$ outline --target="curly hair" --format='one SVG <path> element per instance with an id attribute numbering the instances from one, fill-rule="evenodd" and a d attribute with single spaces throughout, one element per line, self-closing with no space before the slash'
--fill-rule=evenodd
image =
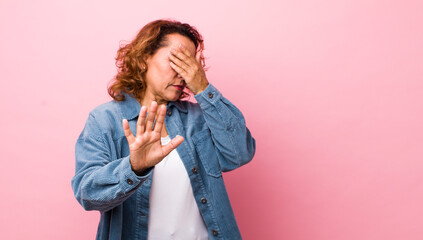
<path id="1" fill-rule="evenodd" d="M 190 39 L 194 44 L 198 52 L 204 50 L 203 38 L 196 28 L 188 24 L 173 20 L 160 19 L 149 23 L 142 28 L 137 35 L 129 44 L 121 45 L 117 52 L 116 61 L 118 72 L 108 88 L 108 93 L 114 100 L 119 101 L 125 100 L 124 93 L 131 94 L 139 101 L 142 100 L 146 85 L 144 78 L 144 74 L 147 70 L 147 65 L 145 61 L 146 58 L 155 54 L 158 49 L 165 46 L 166 35 L 174 33 L 177 33 Z M 189 95 L 189 94 L 183 91 L 179 99 L 181 99 Z M 205 67 L 205 61 L 202 54 L 201 59 L 202 66 Z"/>

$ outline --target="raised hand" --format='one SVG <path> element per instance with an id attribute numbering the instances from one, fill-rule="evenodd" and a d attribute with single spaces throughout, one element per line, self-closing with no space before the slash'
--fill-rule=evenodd
<path id="1" fill-rule="evenodd" d="M 190 90 L 195 94 L 202 92 L 208 85 L 208 81 L 206 77 L 205 72 L 201 63 L 201 56 L 202 52 L 198 51 L 194 57 L 187 48 L 185 48 L 182 44 L 177 48 L 171 48 L 169 53 L 170 65 L 185 81 L 189 90 Z"/>
<path id="2" fill-rule="evenodd" d="M 184 141 L 183 137 L 178 135 L 167 144 L 162 147 L 161 140 L 161 133 L 166 113 L 166 106 L 162 105 L 158 108 L 157 102 L 153 101 L 150 107 L 150 111 L 147 117 L 147 109 L 144 105 L 141 108 L 137 123 L 136 136 L 133 135 L 129 127 L 129 122 L 125 119 L 123 119 L 123 129 L 129 145 L 130 155 L 130 161 L 132 169 L 135 173 L 139 173 L 148 168 L 155 165 L 165 158 L 168 154 Z M 156 120 L 154 125 L 155 118 Z"/>

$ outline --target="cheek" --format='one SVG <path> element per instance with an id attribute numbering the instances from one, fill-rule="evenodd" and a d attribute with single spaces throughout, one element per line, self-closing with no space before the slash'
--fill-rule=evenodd
<path id="1" fill-rule="evenodd" d="M 176 73 L 170 65 L 170 60 L 168 59 L 164 60 L 166 61 L 162 61 L 161 65 L 161 69 L 162 73 L 166 74 L 167 75 L 172 75 L 176 74 Z"/>

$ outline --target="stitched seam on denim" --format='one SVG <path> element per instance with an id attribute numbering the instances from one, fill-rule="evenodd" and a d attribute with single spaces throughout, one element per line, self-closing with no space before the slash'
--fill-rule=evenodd
<path id="1" fill-rule="evenodd" d="M 136 194 L 136 205 L 135 203 L 136 208 L 135 210 L 137 214 L 136 213 L 136 218 L 135 235 L 136 239 L 140 239 L 140 235 L 139 230 L 140 220 L 141 216 L 139 216 L 139 214 L 137 210 L 139 209 L 140 202 L 141 198 L 140 200 L 140 194 L 137 190 L 134 194 Z"/>
<path id="2" fill-rule="evenodd" d="M 229 138 L 231 142 L 236 158 L 236 162 L 238 166 L 238 168 L 241 164 L 240 155 L 238 150 L 235 146 L 235 143 L 233 133 L 235 127 L 232 127 L 230 121 L 229 123 L 225 122 L 225 119 L 221 113 L 224 109 L 226 105 L 222 102 L 224 101 L 220 101 L 220 103 L 216 104 L 217 113 L 221 116 L 221 118 L 225 124 L 228 130 L 228 128 L 231 130 L 229 134 Z M 232 114 L 234 118 L 237 118 L 230 110 L 228 107 L 226 107 L 228 111 Z"/>
<path id="3" fill-rule="evenodd" d="M 214 223 L 215 223 L 217 229 L 213 229 L 215 230 L 218 230 L 218 232 L 221 232 L 221 230 L 219 226 L 218 221 L 216 221 L 216 217 L 215 216 L 214 211 L 210 211 L 210 213 Z M 207 201 L 207 206 L 208 204 L 210 209 L 214 209 L 212 205 L 211 206 L 211 201 L 209 201 L 211 200 Z M 208 194 L 207 196 L 209 196 Z"/>
<path id="4" fill-rule="evenodd" d="M 214 215 L 214 211 L 212 211 L 213 209 L 210 203 L 210 199 L 207 203 L 207 206 L 208 204 L 210 210 L 206 212 L 209 212 L 211 216 L 211 218 L 214 223 L 217 227 L 217 228 L 220 232 L 220 230 L 219 226 L 216 220 L 216 217 Z M 205 188 L 205 185 L 202 178 L 200 176 L 199 180 L 200 179 L 202 183 L 200 185 L 201 190 L 203 191 L 204 196 L 207 196 L 207 198 L 212 199 L 208 197 L 211 196 L 208 193 Z"/>
<path id="5" fill-rule="evenodd" d="M 230 121 L 229 123 L 225 122 L 225 119 L 221 113 L 224 109 L 226 105 L 224 101 L 224 98 L 222 94 L 215 88 L 211 91 L 207 91 L 209 92 L 213 92 L 215 94 L 214 99 L 207 98 L 207 96 L 205 95 L 201 95 L 204 97 L 206 101 L 201 101 L 200 104 L 204 110 L 206 110 L 210 107 L 214 106 L 217 110 L 217 112 L 223 121 L 225 125 L 226 128 L 229 129 L 228 128 L 232 130 L 236 127 L 231 125 Z M 233 148 L 236 158 L 236 164 L 239 168 L 241 166 L 241 162 L 240 155 L 237 148 Z M 229 136 L 232 146 L 235 146 L 235 142 L 232 132 Z M 226 107 L 229 112 L 236 118 L 239 118 L 234 114 L 233 114 L 229 108 L 230 107 Z M 203 103 L 205 102 L 209 104 L 207 104 Z"/>
<path id="6" fill-rule="evenodd" d="M 87 199 L 83 199 L 81 200 L 86 201 L 93 204 L 97 204 L 95 205 L 97 206 L 105 204 L 109 205 L 109 206 L 119 202 L 121 203 L 132 195 L 130 194 L 125 194 L 111 200 L 105 200 Z M 135 188 L 128 192 L 129 193 L 132 191 L 136 191 L 137 188 L 138 190 L 138 184 Z M 114 206 L 110 208 L 108 207 L 109 209 L 117 207 L 118 206 Z M 141 184 L 140 182 L 139 186 Z M 123 198 L 124 200 L 122 200 Z"/>
<path id="7" fill-rule="evenodd" d="M 114 137 L 111 133 L 104 131 L 104 130 L 101 126 L 97 120 L 95 115 L 92 113 L 90 113 L 90 115 L 93 119 L 96 124 L 93 125 L 95 125 L 97 130 L 102 134 L 102 136 L 110 136 L 110 137 L 113 141 L 115 143 L 120 139 L 126 135 L 118 135 L 120 136 Z M 121 112 L 115 107 L 113 110 L 113 115 L 111 116 L 115 116 L 116 113 L 122 120 L 124 118 Z M 101 137 L 102 141 L 104 141 L 106 140 L 102 137 Z M 120 126 L 118 125 L 123 123 L 117 123 L 118 127 Z M 128 122 L 131 121 L 133 120 L 128 120 Z M 123 129 L 123 126 L 121 126 L 122 128 Z M 110 126 L 113 127 L 115 126 Z M 95 136 L 97 135 L 92 135 Z M 123 130 L 122 131 L 123 134 Z"/>
<path id="8" fill-rule="evenodd" d="M 85 135 L 87 136 L 80 137 L 79 136 L 78 141 L 81 140 L 88 139 L 92 139 L 98 142 L 100 142 L 104 144 L 105 144 L 105 143 L 102 137 L 97 135 Z"/>
<path id="9" fill-rule="evenodd" d="M 95 115 L 92 113 L 90 113 L 90 115 L 93 119 L 95 123 L 96 124 L 94 124 L 99 132 L 104 135 L 107 134 L 102 130 L 104 129 L 101 129 Z"/>
<path id="10" fill-rule="evenodd" d="M 202 143 L 202 142 L 206 141 L 206 139 L 205 137 L 199 138 L 201 137 L 195 137 L 195 140 L 193 137 L 194 150 L 196 151 L 199 158 L 203 165 L 208 165 L 207 162 L 207 157 L 205 160 L 203 156 L 202 158 L 203 153 L 201 153 L 200 149 L 198 149 L 197 145 Z M 221 167 L 217 156 L 216 155 L 216 159 L 218 166 L 219 173 L 213 174 L 215 173 L 209 173 L 206 171 L 208 175 L 217 178 L 221 177 L 222 175 Z M 208 128 L 203 130 L 202 130 L 199 132 L 206 131 L 206 129 L 209 133 L 208 134 L 210 133 L 210 129 Z M 214 151 L 216 152 L 217 150 L 215 146 L 213 146 Z M 209 168 L 211 169 L 210 165 Z M 199 133 L 198 131 L 197 133 Z M 197 134 L 196 136 L 198 136 Z"/>
<path id="11" fill-rule="evenodd" d="M 199 179 L 201 180 L 200 188 L 202 192 L 205 196 L 209 197 L 209 195 L 205 188 L 204 180 L 200 177 Z M 188 155 L 190 156 L 192 161 L 195 163 L 195 158 L 194 153 L 196 150 L 194 145 L 192 145 L 194 149 L 193 150 L 195 151 L 188 151 Z M 214 224 L 218 226 L 217 224 L 216 217 L 214 215 L 213 211 L 210 211 L 213 208 L 210 208 L 210 210 L 208 212 L 210 213 L 212 221 L 214 222 Z M 188 147 L 191 147 L 189 146 L 191 145 L 187 144 Z M 194 195 L 194 198 L 198 197 Z M 209 207 L 210 207 L 210 203 L 208 203 Z M 198 157 L 200 157 L 199 154 Z M 176 123 L 175 124 L 176 126 Z"/>

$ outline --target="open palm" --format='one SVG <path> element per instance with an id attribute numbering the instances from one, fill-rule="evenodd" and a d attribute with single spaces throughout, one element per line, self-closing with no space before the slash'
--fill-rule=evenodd
<path id="1" fill-rule="evenodd" d="M 144 105 L 141 108 L 137 123 L 136 136 L 133 135 L 129 127 L 129 122 L 125 119 L 123 119 L 123 129 L 129 145 L 130 155 L 130 161 L 132 168 L 135 172 L 141 172 L 146 169 L 157 164 L 161 161 L 185 139 L 181 136 L 177 136 L 165 145 L 161 145 L 161 132 L 163 127 L 166 114 L 166 106 L 162 105 L 158 108 L 157 103 L 153 101 L 150 107 L 150 111 L 147 117 L 147 109 Z"/>

